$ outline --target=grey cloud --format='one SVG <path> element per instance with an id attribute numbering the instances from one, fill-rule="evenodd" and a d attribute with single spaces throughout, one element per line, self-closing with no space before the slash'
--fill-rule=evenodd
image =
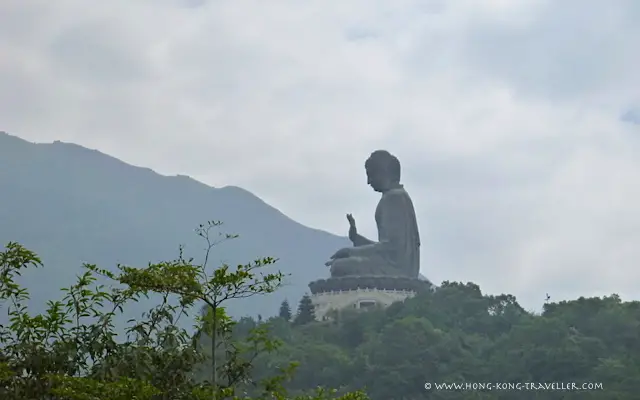
<path id="1" fill-rule="evenodd" d="M 51 118 L 52 111 L 49 107 L 50 102 L 54 100 L 49 94 L 42 81 L 33 76 L 28 72 L 21 69 L 17 66 L 0 66 L 0 109 L 5 119 L 14 118 L 18 120 L 23 120 L 34 114 L 39 114 Z"/>
<path id="2" fill-rule="evenodd" d="M 632 108 L 623 113 L 620 118 L 623 122 L 632 123 L 630 124 L 640 125 L 640 109 Z"/>
<path id="3" fill-rule="evenodd" d="M 489 292 L 510 291 L 523 298 L 528 306 L 538 307 L 546 290 L 555 298 L 615 291 L 640 298 L 632 283 L 640 277 L 632 263 L 639 258 L 636 232 L 640 231 L 637 142 L 628 132 L 632 127 L 617 120 L 620 111 L 637 101 L 637 36 L 638 2 L 506 2 L 502 6 L 487 2 L 431 2 L 432 8 L 420 8 L 425 2 L 402 1 L 402 8 L 383 1 L 341 2 L 339 7 L 314 7 L 308 2 L 257 4 L 187 1 L 144 2 L 112 1 L 89 13 L 81 1 L 67 0 L 43 14 L 27 2 L 12 2 L 11 16 L 39 29 L 25 30 L 16 21 L 10 29 L 0 23 L 0 50 L 12 57 L 0 59 L 0 110 L 5 130 L 29 139 L 73 141 L 169 175 L 187 174 L 215 186 L 235 185 L 248 189 L 293 218 L 309 226 L 346 234 L 345 212 L 354 213 L 364 234 L 375 236 L 373 215 L 378 196 L 367 187 L 362 164 L 371 151 L 386 147 L 401 158 L 404 183 L 416 202 L 423 241 L 423 274 L 434 280 L 474 280 Z M 6 3 L 0 2 L 0 17 L 8 15 Z M 367 39 L 349 40 L 349 34 Z M 111 19 L 99 16 L 106 10 Z"/>
<path id="4" fill-rule="evenodd" d="M 532 13 L 532 21 L 515 24 L 487 24 L 480 21 L 469 33 L 464 48 L 464 57 L 472 67 L 478 68 L 500 80 L 505 80 L 524 96 L 531 95 L 546 98 L 574 98 L 614 90 L 628 89 L 628 85 L 640 87 L 640 80 L 634 72 L 640 62 L 640 53 L 631 50 L 640 39 L 640 30 L 637 23 L 640 18 L 638 3 L 632 0 L 606 1 L 583 1 L 571 0 L 560 2 L 548 2 Z"/>
<path id="5" fill-rule="evenodd" d="M 183 3 L 185 7 L 192 8 L 198 8 L 203 6 L 207 4 L 207 0 L 183 0 Z"/>
<path id="6" fill-rule="evenodd" d="M 51 39 L 49 46 L 49 59 L 52 63 L 57 76 L 62 79 L 73 77 L 73 79 L 91 83 L 108 85 L 134 82 L 144 80 L 152 73 L 146 66 L 146 61 L 143 56 L 128 45 L 121 46 L 129 40 L 125 35 L 119 34 L 117 28 L 113 26 L 105 26 L 105 22 L 97 21 L 93 23 L 82 23 L 66 29 Z"/>
<path id="7" fill-rule="evenodd" d="M 375 29 L 371 27 L 359 26 L 356 25 L 345 29 L 345 36 L 347 40 L 355 41 L 362 40 L 369 40 L 376 39 L 380 37 L 379 33 Z"/>

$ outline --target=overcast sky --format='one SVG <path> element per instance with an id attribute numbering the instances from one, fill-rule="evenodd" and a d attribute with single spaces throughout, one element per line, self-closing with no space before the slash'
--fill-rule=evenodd
<path id="1" fill-rule="evenodd" d="M 422 240 L 422 273 L 436 282 L 444 280 L 474 281 L 489 293 L 515 293 L 528 309 L 540 308 L 547 292 L 553 300 L 618 293 L 625 299 L 640 299 L 640 1 L 634 0 L 413 0 L 234 1 L 178 0 L 0 0 L 0 129 L 35 142 L 67 141 L 77 143 L 168 175 L 186 174 L 213 186 L 242 186 L 303 224 L 346 236 L 346 213 L 352 211 L 362 232 L 375 237 L 373 214 L 378 197 L 366 184 L 363 163 L 372 151 L 383 147 L 398 156 L 403 166 L 403 181 L 417 208 Z"/>

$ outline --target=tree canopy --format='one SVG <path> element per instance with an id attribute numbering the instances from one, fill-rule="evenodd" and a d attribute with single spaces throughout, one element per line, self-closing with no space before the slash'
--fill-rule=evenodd
<path id="1" fill-rule="evenodd" d="M 211 222 L 198 228 L 197 232 L 207 243 L 203 262 L 198 263 L 182 254 L 175 260 L 151 264 L 142 268 L 119 265 L 116 270 L 108 270 L 85 264 L 75 284 L 62 290 L 62 300 L 48 302 L 45 314 L 31 315 L 26 305 L 30 293 L 14 280 L 26 269 L 42 267 L 42 263 L 37 255 L 17 243 L 9 243 L 0 254 L 0 310 L 9 314 L 10 324 L 0 326 L 0 398 L 4 400 L 44 399 L 49 400 L 157 400 L 250 399 L 367 400 L 362 392 L 342 393 L 317 386 L 296 396 L 289 396 L 281 384 L 292 375 L 294 364 L 284 365 L 275 373 L 257 380 L 252 373 L 255 356 L 277 350 L 279 342 L 270 338 L 264 324 L 258 323 L 246 329 L 228 316 L 225 308 L 228 302 L 243 298 L 272 293 L 281 286 L 282 273 L 263 273 L 262 268 L 277 261 L 272 258 L 261 258 L 245 265 L 208 267 L 209 254 L 215 243 L 208 232 L 219 223 Z M 137 319 L 131 320 L 125 332 L 117 332 L 112 321 L 127 305 L 151 294 L 161 295 L 161 302 Z M 193 333 L 180 328 L 177 321 L 195 310 L 200 310 Z M 97 276 L 107 277 L 113 284 L 109 286 L 97 284 Z M 232 334 L 242 335 L 242 340 L 235 340 Z"/>
<path id="2" fill-rule="evenodd" d="M 363 311 L 347 310 L 334 314 L 334 320 L 299 325 L 287 323 L 275 317 L 265 322 L 284 343 L 277 353 L 258 358 L 254 374 L 267 374 L 273 367 L 293 361 L 300 363 L 297 372 L 287 386 L 292 394 L 318 385 L 348 390 L 363 389 L 374 400 L 399 399 L 635 399 L 640 385 L 640 302 L 623 302 L 617 295 L 601 298 L 580 298 L 576 300 L 545 304 L 542 313 L 526 312 L 512 295 L 484 295 L 477 285 L 470 283 L 444 282 L 440 287 L 420 293 L 414 298 L 393 304 L 387 308 Z M 436 390 L 435 383 L 493 384 L 494 390 Z M 558 389 L 573 384 L 577 387 L 572 390 L 553 390 L 543 388 L 555 384 Z M 430 391 L 425 391 L 425 383 L 434 383 Z"/>
<path id="3" fill-rule="evenodd" d="M 297 315 L 292 320 L 288 303 L 273 311 L 274 317 L 255 320 L 248 317 L 234 320 L 225 313 L 227 303 L 243 297 L 268 295 L 281 287 L 282 273 L 262 273 L 262 267 L 277 260 L 263 257 L 245 265 L 206 267 L 212 245 L 208 233 L 215 223 L 199 226 L 198 233 L 207 243 L 204 261 L 197 262 L 180 254 L 177 259 L 141 267 L 119 266 L 112 271 L 85 264 L 75 284 L 61 291 L 61 300 L 48 302 L 46 313 L 32 315 L 26 305 L 29 293 L 14 281 L 25 269 L 43 267 L 37 255 L 17 243 L 9 243 L 0 254 L 0 312 L 8 312 L 10 323 L 0 327 L 0 399 L 99 400 L 305 399 L 309 400 L 498 399 L 636 399 L 640 381 L 640 302 L 624 302 L 616 295 L 545 304 L 541 313 L 527 312 L 510 294 L 486 295 L 474 283 L 447 282 L 383 309 L 335 311 L 329 321 L 314 321 L 311 298 L 305 295 L 299 302 Z M 133 302 L 154 293 L 163 299 L 121 332 L 114 327 L 114 318 Z M 181 328 L 177 320 L 197 313 L 193 332 Z M 107 277 L 112 285 L 98 285 L 96 277 Z M 444 390 L 439 384 L 462 385 Z"/>

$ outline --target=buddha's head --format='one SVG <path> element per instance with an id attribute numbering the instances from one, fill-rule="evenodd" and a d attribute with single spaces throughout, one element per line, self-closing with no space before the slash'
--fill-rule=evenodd
<path id="1" fill-rule="evenodd" d="M 397 187 L 400 181 L 401 169 L 399 160 L 394 156 L 385 150 L 377 150 L 372 153 L 365 163 L 365 167 L 367 175 L 368 183 L 376 192 L 385 192 L 392 188 Z"/>

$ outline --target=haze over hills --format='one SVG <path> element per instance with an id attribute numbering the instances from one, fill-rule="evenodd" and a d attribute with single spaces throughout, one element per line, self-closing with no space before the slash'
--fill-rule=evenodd
<path id="1" fill-rule="evenodd" d="M 31 291 L 33 305 L 38 312 L 47 300 L 60 298 L 59 289 L 71 284 L 85 261 L 111 270 L 118 263 L 141 267 L 150 262 L 173 259 L 178 256 L 178 245 L 185 244 L 186 255 L 198 258 L 204 254 L 204 242 L 194 234 L 194 227 L 209 220 L 218 220 L 224 223 L 220 232 L 239 234 L 238 238 L 217 246 L 213 255 L 212 268 L 223 262 L 230 264 L 247 263 L 259 257 L 271 256 L 280 259 L 271 269 L 277 269 L 288 275 L 285 287 L 273 295 L 248 299 L 232 304 L 229 310 L 234 316 L 251 315 L 269 316 L 277 313 L 280 302 L 286 298 L 295 304 L 308 289 L 307 284 L 312 280 L 329 276 L 324 263 L 336 249 L 349 245 L 348 239 L 306 227 L 294 221 L 246 190 L 232 186 L 213 188 L 185 176 L 162 176 L 149 169 L 132 166 L 108 155 L 73 144 L 60 142 L 37 144 L 0 132 L 0 243 L 4 246 L 10 241 L 16 241 L 39 254 L 45 265 L 44 270 L 24 274 L 22 281 Z"/>

